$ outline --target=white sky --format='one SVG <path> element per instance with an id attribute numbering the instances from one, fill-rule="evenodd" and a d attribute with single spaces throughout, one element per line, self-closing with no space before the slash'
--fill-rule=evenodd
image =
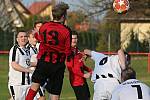
<path id="1" fill-rule="evenodd" d="M 70 8 L 70 10 L 74 10 L 78 7 L 75 7 L 75 5 L 80 5 L 80 4 L 79 0 L 56 0 L 56 2 L 61 2 L 62 1 L 69 4 Z M 24 6 L 28 6 L 26 7 L 30 6 L 33 2 L 38 1 L 52 1 L 50 0 L 22 0 L 22 2 L 26 5 Z"/>

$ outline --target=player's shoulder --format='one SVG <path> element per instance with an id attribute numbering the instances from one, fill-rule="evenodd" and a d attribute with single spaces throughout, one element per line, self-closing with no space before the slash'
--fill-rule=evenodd
<path id="1" fill-rule="evenodd" d="M 141 85 L 143 86 L 143 89 L 145 89 L 149 91 L 150 93 L 150 87 L 146 84 L 142 82 L 141 81 Z"/>
<path id="2" fill-rule="evenodd" d="M 19 48 L 19 46 L 20 45 L 16 44 L 12 46 L 10 50 L 13 50 Z"/>
<path id="3" fill-rule="evenodd" d="M 16 43 L 15 45 L 10 48 L 9 53 L 11 55 L 13 54 L 11 53 L 17 52 L 19 47 Z"/>
<path id="4" fill-rule="evenodd" d="M 110 56 L 106 55 L 103 53 L 97 51 L 93 51 L 92 49 L 91 54 L 92 56 L 99 57 L 108 57 Z"/>
<path id="5" fill-rule="evenodd" d="M 50 21 L 48 22 L 44 22 L 40 29 L 41 30 L 48 28 L 50 29 L 50 27 L 56 28 L 55 27 L 58 29 L 62 29 L 70 32 L 71 34 L 71 30 L 67 25 L 61 24 L 63 23 Z"/>
<path id="6" fill-rule="evenodd" d="M 110 58 L 109 59 L 118 61 L 119 60 L 119 56 L 117 55 L 112 55 L 108 57 Z"/>
<path id="7" fill-rule="evenodd" d="M 41 29 L 43 27 L 49 26 L 50 28 L 51 26 L 56 27 L 54 26 L 59 27 L 57 26 L 62 27 L 67 27 L 59 22 L 50 21 L 48 22 L 44 22 L 42 26 L 41 25 Z"/>

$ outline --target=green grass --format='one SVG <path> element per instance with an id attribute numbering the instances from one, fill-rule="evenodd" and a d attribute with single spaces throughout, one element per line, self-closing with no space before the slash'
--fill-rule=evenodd
<path id="1" fill-rule="evenodd" d="M 9 96 L 8 87 L 7 89 L 8 75 L 8 56 L 6 55 L 0 55 L 0 100 L 8 100 Z M 132 60 L 131 66 L 136 70 L 137 74 L 137 79 L 141 80 L 142 81 L 148 85 L 150 86 L 150 73 L 147 72 L 147 66 L 148 60 L 147 62 L 147 57 L 142 57 L 143 59 L 138 60 L 134 60 L 135 56 Z M 68 78 L 68 72 L 66 69 L 65 75 L 63 87 L 61 95 L 61 100 L 75 100 L 75 96 L 73 90 L 70 85 Z M 91 95 L 93 95 L 93 84 L 90 80 L 89 78 L 88 81 L 87 79 L 90 89 Z M 88 59 L 87 58 L 86 65 L 92 67 L 93 69 L 94 65 L 94 62 Z M 47 97 L 48 99 L 48 94 Z"/>
<path id="2" fill-rule="evenodd" d="M 7 100 L 8 96 L 9 96 L 8 93 L 7 82 L 8 84 L 8 56 L 6 55 L 1 56 L 0 54 L 0 100 Z"/>
<path id="3" fill-rule="evenodd" d="M 142 81 L 148 85 L 150 86 L 150 73 L 148 73 L 147 68 L 148 70 L 147 65 L 148 67 L 148 62 L 147 57 L 142 57 L 138 60 L 132 60 L 131 65 L 135 70 L 137 73 L 137 79 L 141 80 Z"/>

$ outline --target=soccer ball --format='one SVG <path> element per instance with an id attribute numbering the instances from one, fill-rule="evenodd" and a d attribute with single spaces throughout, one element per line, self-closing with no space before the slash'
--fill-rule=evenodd
<path id="1" fill-rule="evenodd" d="M 127 0 L 114 0 L 113 4 L 113 8 L 115 12 L 117 12 L 119 14 L 124 14 L 128 11 L 129 7 L 129 1 Z"/>

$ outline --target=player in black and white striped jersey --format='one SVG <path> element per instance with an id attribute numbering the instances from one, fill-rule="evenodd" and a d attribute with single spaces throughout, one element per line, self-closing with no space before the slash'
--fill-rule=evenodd
<path id="1" fill-rule="evenodd" d="M 31 68 L 29 69 L 34 70 L 35 70 L 37 62 L 37 58 L 36 58 L 39 48 L 39 42 L 38 44 L 36 37 L 35 39 L 35 34 L 33 30 L 31 30 L 27 32 L 28 40 L 29 42 L 26 47 L 29 49 L 31 58 L 30 60 L 31 64 Z M 36 96 L 38 99 L 39 100 L 46 100 L 44 93 L 44 91 L 45 91 L 43 87 L 40 87 L 39 91 Z M 30 78 L 32 78 L 32 72 L 30 75 Z"/>
<path id="2" fill-rule="evenodd" d="M 30 56 L 29 51 L 26 47 L 26 45 L 28 41 L 26 32 L 22 31 L 18 33 L 16 37 L 17 40 L 17 44 L 13 46 L 10 50 L 9 55 L 9 75 L 8 86 L 10 94 L 13 98 L 15 100 L 25 100 L 26 92 L 27 94 L 27 89 L 29 88 L 30 84 L 30 80 L 29 73 L 33 72 L 31 71 L 33 70 L 29 69 L 30 65 Z"/>
<path id="3" fill-rule="evenodd" d="M 111 99 L 111 95 L 113 90 L 121 81 L 121 71 L 127 67 L 130 63 L 130 55 L 126 54 L 125 53 L 122 49 L 119 49 L 117 55 L 113 55 L 109 56 L 102 53 L 97 52 L 86 49 L 85 48 L 84 53 L 91 57 L 91 59 L 94 60 L 95 64 L 94 70 L 92 75 L 91 79 L 94 83 L 94 93 L 93 100 L 109 100 Z"/>

